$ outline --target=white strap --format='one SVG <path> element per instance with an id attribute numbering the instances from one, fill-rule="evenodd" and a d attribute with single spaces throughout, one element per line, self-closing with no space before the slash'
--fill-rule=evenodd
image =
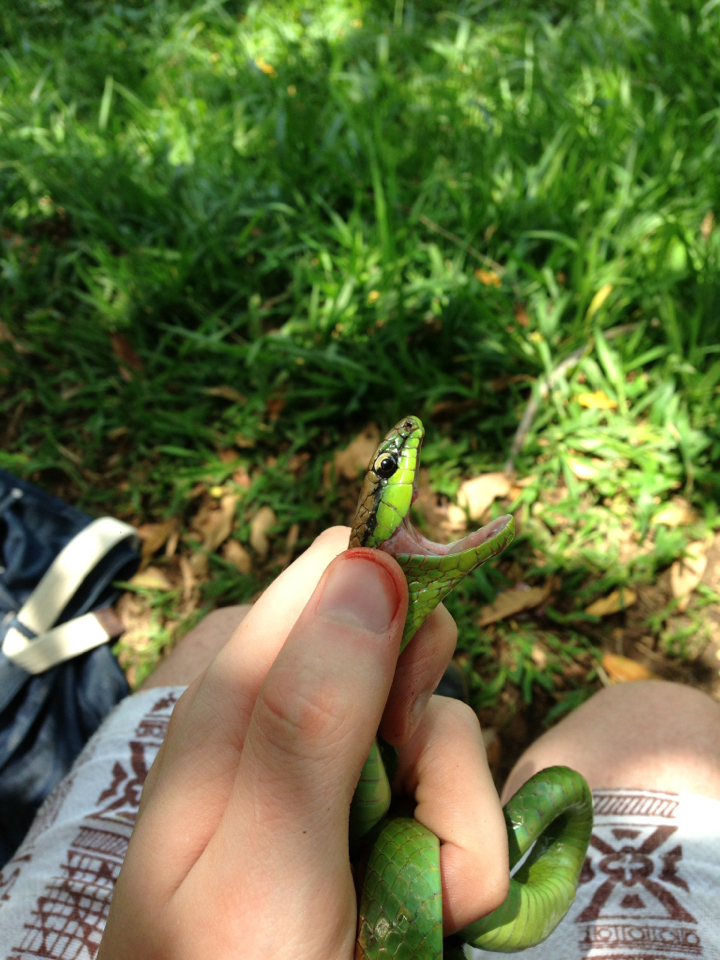
<path id="1" fill-rule="evenodd" d="M 2 648 L 8 658 L 30 672 L 39 673 L 60 662 L 105 642 L 112 636 L 95 615 L 88 614 L 50 630 L 60 614 L 85 579 L 107 553 L 124 540 L 130 540 L 135 547 L 139 541 L 135 528 L 112 517 L 103 517 L 92 522 L 71 540 L 59 553 L 17 615 L 17 619 L 37 636 L 30 640 L 14 626 L 7 631 Z"/>
<path id="2" fill-rule="evenodd" d="M 29 639 L 13 628 L 8 632 L 3 645 L 3 653 L 16 664 L 30 673 L 35 674 L 41 673 L 66 660 L 72 658 L 105 642 L 122 631 L 122 624 L 115 618 L 120 629 L 112 629 L 106 618 L 100 615 L 106 611 L 97 611 L 97 613 L 88 613 L 47 631 L 36 638 Z"/>

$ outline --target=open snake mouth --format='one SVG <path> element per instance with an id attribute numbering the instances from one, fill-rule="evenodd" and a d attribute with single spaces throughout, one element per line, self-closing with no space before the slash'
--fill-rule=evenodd
<path id="1" fill-rule="evenodd" d="M 467 550 L 472 550 L 486 543 L 501 535 L 513 518 L 509 515 L 504 515 L 492 521 L 461 539 L 447 544 L 436 543 L 428 539 L 415 529 L 410 520 L 408 513 L 394 532 L 379 548 L 395 557 L 402 555 L 416 555 L 440 557 L 450 555 L 460 554 Z M 500 552 L 507 543 L 499 538 L 496 553 Z"/>

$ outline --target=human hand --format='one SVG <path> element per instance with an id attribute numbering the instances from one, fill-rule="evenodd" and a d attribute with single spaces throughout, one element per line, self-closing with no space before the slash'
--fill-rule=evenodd
<path id="1" fill-rule="evenodd" d="M 209 668 L 188 689 L 177 704 L 164 744 L 147 779 L 135 830 L 117 886 L 98 960 L 186 960 L 294 957 L 305 960 L 350 960 L 355 950 L 356 899 L 348 856 L 347 825 L 350 799 L 379 723 L 386 738 L 401 747 L 399 780 L 417 800 L 416 815 L 440 837 L 446 933 L 497 907 L 507 890 L 507 849 L 501 811 L 488 771 L 477 721 L 464 705 L 438 697 L 413 714 L 413 704 L 434 687 L 453 651 L 455 636 L 451 618 L 441 607 L 427 620 L 395 666 L 408 601 L 405 580 L 394 559 L 379 551 L 355 550 L 337 558 L 347 541 L 347 530 L 337 528 L 326 533 L 268 589 Z"/>

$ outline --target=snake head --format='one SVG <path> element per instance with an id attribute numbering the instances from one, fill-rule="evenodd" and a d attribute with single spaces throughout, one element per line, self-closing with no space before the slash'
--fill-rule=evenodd
<path id="1" fill-rule="evenodd" d="M 408 416 L 399 422 L 384 438 L 370 461 L 361 492 L 349 543 L 350 547 L 365 546 L 383 550 L 393 556 L 401 566 L 408 582 L 409 592 L 409 610 L 402 644 L 403 648 L 435 606 L 471 571 L 500 552 L 510 543 L 514 535 L 514 521 L 511 515 L 501 516 L 460 540 L 445 545 L 431 541 L 416 530 L 410 521 L 410 507 L 417 495 L 417 479 L 420 447 L 425 430 L 418 417 Z"/>
<path id="2" fill-rule="evenodd" d="M 359 499 L 350 539 L 349 547 L 361 547 L 381 548 L 393 535 L 399 526 L 409 514 L 410 507 L 417 494 L 416 476 L 419 463 L 419 450 L 424 434 L 424 427 L 418 417 L 408 416 L 393 427 L 379 445 L 368 466 Z"/>

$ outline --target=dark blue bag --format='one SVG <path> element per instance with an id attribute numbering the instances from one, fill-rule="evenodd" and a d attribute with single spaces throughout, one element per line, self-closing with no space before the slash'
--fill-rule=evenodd
<path id="1" fill-rule="evenodd" d="M 0 867 L 17 849 L 42 802 L 68 771 L 84 745 L 113 707 L 129 693 L 127 682 L 106 641 L 77 655 L 51 653 L 60 642 L 49 634 L 94 632 L 109 621 L 101 614 L 78 619 L 84 615 L 109 606 L 121 593 L 113 583 L 131 578 L 140 563 L 133 529 L 110 518 L 99 521 L 0 469 Z M 58 554 L 71 561 L 72 575 L 65 578 L 65 589 L 57 589 Z M 37 673 L 37 651 L 45 644 L 54 660 L 69 657 Z M 95 527 L 110 524 L 110 536 L 90 550 L 85 549 Z M 45 619 L 42 631 L 34 630 L 28 621 Z M 61 604 L 60 609 L 50 610 L 49 595 Z M 23 657 L 35 660 L 35 665 L 25 669 Z M 105 641 L 114 633 L 103 628 Z M 64 623 L 59 632 L 48 629 Z M 41 643 L 32 648 L 38 632 Z"/>

